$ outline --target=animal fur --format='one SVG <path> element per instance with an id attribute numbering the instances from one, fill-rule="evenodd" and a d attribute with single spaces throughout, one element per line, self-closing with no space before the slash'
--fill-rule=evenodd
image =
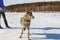
<path id="1" fill-rule="evenodd" d="M 30 39 L 29 36 L 30 33 L 29 32 L 30 29 L 29 28 L 31 20 L 32 19 L 35 17 L 33 16 L 32 12 L 28 12 L 24 15 L 25 16 L 21 18 L 21 23 L 20 21 L 21 25 L 21 33 L 20 38 L 21 38 L 24 30 L 27 29 L 28 29 L 27 39 L 29 40 Z"/>

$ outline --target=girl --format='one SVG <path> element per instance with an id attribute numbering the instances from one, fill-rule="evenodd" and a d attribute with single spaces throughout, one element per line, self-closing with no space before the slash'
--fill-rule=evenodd
<path id="1" fill-rule="evenodd" d="M 6 26 L 8 28 L 10 28 L 8 25 L 6 18 L 4 11 L 4 7 L 5 9 L 3 2 L 3 0 L 0 0 L 0 29 L 4 29 L 1 27 L 1 14 L 3 18 Z"/>

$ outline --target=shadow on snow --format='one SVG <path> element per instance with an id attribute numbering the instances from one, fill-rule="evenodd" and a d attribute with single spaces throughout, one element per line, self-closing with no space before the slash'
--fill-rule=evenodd
<path id="1" fill-rule="evenodd" d="M 31 33 L 31 35 L 46 35 L 46 38 L 40 38 L 41 39 L 60 39 L 60 34 L 55 34 L 57 33 L 53 34 L 49 34 L 45 33 L 46 34 L 35 33 Z M 48 27 L 44 28 L 31 28 L 29 29 L 38 30 L 36 29 L 40 30 L 39 29 L 45 30 L 48 31 L 46 30 L 56 29 L 60 29 L 60 28 L 57 28 Z M 19 27 L 12 27 L 9 29 L 22 29 Z M 5 28 L 3 29 L 7 29 L 9 28 Z M 39 38 L 35 38 L 38 39 L 39 39 Z M 33 39 L 35 39 L 34 37 Z"/>

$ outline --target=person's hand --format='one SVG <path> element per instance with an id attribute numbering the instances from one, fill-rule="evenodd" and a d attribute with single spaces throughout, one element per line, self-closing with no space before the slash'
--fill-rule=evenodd
<path id="1" fill-rule="evenodd" d="M 0 6 L 0 12 L 3 11 L 3 10 Z"/>

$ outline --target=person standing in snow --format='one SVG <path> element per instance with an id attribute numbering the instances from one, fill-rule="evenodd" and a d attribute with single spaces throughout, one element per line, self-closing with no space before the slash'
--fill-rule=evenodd
<path id="1" fill-rule="evenodd" d="M 10 28 L 8 25 L 6 18 L 4 11 L 4 7 L 5 9 L 3 2 L 3 0 L 0 0 L 0 29 L 3 29 L 3 27 L 1 27 L 1 14 L 4 20 L 4 22 L 7 28 Z"/>

